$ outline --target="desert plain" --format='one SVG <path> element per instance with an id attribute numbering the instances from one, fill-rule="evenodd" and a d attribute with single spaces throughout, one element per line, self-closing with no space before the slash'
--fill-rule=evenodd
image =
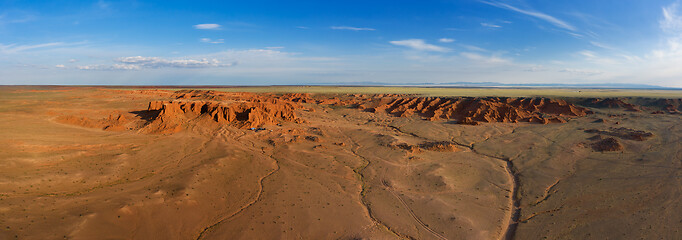
<path id="1" fill-rule="evenodd" d="M 0 86 L 0 239 L 682 239 L 682 92 L 670 90 L 509 89 L 313 87 L 208 88 L 128 87 Z"/>

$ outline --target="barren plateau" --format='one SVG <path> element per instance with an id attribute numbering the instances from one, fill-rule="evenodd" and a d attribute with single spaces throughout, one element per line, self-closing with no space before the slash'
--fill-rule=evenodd
<path id="1" fill-rule="evenodd" d="M 176 89 L 148 88 L 0 86 L 0 239 L 682 239 L 682 94 L 673 91 L 662 94 L 648 92 L 639 98 L 632 90 L 621 96 L 611 91 L 608 97 L 565 95 L 550 90 L 547 95 L 532 96 L 495 90 L 495 94 L 485 95 L 485 89 L 459 90 L 457 94 L 417 93 L 412 89 L 379 88 L 337 91 L 276 88 Z"/>

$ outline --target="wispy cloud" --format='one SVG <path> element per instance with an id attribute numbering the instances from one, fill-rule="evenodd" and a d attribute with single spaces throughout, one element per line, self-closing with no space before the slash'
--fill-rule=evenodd
<path id="1" fill-rule="evenodd" d="M 448 48 L 426 43 L 423 39 L 405 39 L 407 40 L 392 41 L 388 42 L 394 45 L 408 47 L 416 50 L 425 51 L 443 52 L 447 52 L 451 50 Z"/>
<path id="2" fill-rule="evenodd" d="M 559 72 L 573 74 L 573 75 L 592 76 L 597 75 L 605 73 L 604 72 L 596 70 L 584 69 L 580 69 L 567 68 L 559 70 Z"/>
<path id="3" fill-rule="evenodd" d="M 28 12 L 22 11 L 13 10 L 11 11 L 3 11 L 0 15 L 0 26 L 5 24 L 9 24 L 24 23 L 36 20 L 37 19 L 36 15 Z"/>
<path id="4" fill-rule="evenodd" d="M 173 68 L 192 68 L 215 67 L 223 67 L 232 66 L 232 64 L 223 64 L 216 59 L 209 60 L 204 58 L 199 60 L 193 59 L 181 59 L 173 60 L 165 59 L 157 57 L 148 57 L 137 56 L 133 57 L 123 57 L 115 60 L 123 64 L 135 65 L 150 68 L 172 67 Z"/>
<path id="5" fill-rule="evenodd" d="M 53 42 L 51 43 L 47 43 L 31 45 L 18 45 L 12 44 L 6 45 L 0 44 L 0 52 L 3 53 L 7 54 L 12 53 L 16 53 L 29 50 L 43 48 L 59 46 L 66 44 L 62 42 Z"/>
<path id="6" fill-rule="evenodd" d="M 481 23 L 480 22 L 481 26 L 485 27 L 494 28 L 501 28 L 502 26 L 490 23 L 487 23 L 483 22 L 485 23 Z"/>
<path id="7" fill-rule="evenodd" d="M 373 28 L 361 27 L 342 26 L 331 26 L 330 28 L 334 30 L 344 30 L 361 31 L 374 31 L 377 30 Z"/>
<path id="8" fill-rule="evenodd" d="M 444 43 L 451 43 L 455 41 L 454 39 L 448 38 L 442 38 L 438 39 L 439 42 Z"/>
<path id="9" fill-rule="evenodd" d="M 618 65 L 622 66 L 623 65 L 635 64 L 643 60 L 640 57 L 628 54 L 629 53 L 623 53 L 614 49 L 614 50 L 610 52 L 616 52 L 616 54 L 610 54 L 598 53 L 593 51 L 585 50 L 579 51 L 577 54 L 582 57 L 583 57 L 584 61 L 604 66 L 608 66 L 612 67 Z"/>
<path id="10" fill-rule="evenodd" d="M 682 29 L 682 16 L 679 15 L 680 2 L 678 1 L 668 6 L 662 8 L 663 18 L 659 22 L 661 29 L 668 33 L 679 33 Z"/>
<path id="11" fill-rule="evenodd" d="M 587 58 L 596 58 L 596 53 L 592 51 L 586 50 L 584 50 L 577 53 Z"/>
<path id="12" fill-rule="evenodd" d="M 201 38 L 200 41 L 201 42 L 205 43 L 220 44 L 224 43 L 224 39 L 216 39 L 214 40 L 210 38 Z"/>
<path id="13" fill-rule="evenodd" d="M 167 59 L 156 57 L 151 57 L 135 56 L 133 57 L 122 57 L 114 60 L 115 64 L 109 65 L 85 65 L 75 67 L 81 70 L 135 70 L 146 69 L 169 68 L 199 68 L 222 67 L 229 67 L 234 65 L 237 63 L 222 63 L 216 59 L 205 59 L 207 58 L 199 59 Z"/>
<path id="14" fill-rule="evenodd" d="M 659 21 L 659 25 L 665 34 L 668 50 L 657 50 L 654 55 L 665 56 L 669 56 L 674 55 L 678 57 L 682 57 L 682 15 L 680 15 L 681 8 L 679 0 L 671 4 L 662 8 L 662 17 Z"/>
<path id="15" fill-rule="evenodd" d="M 558 27 L 568 30 L 572 31 L 576 31 L 576 28 L 570 24 L 557 18 L 541 12 L 531 10 L 521 9 L 514 6 L 508 4 L 495 1 L 480 1 L 480 2 L 496 7 L 513 11 L 526 15 L 540 19 L 548 22 Z"/>
<path id="16" fill-rule="evenodd" d="M 472 45 L 464 44 L 460 44 L 460 46 L 470 51 L 489 52 L 488 51 L 488 50 L 483 48 Z"/>
<path id="17" fill-rule="evenodd" d="M 497 56 L 485 56 L 480 54 L 468 52 L 464 52 L 460 54 L 461 56 L 474 61 L 492 64 L 506 63 L 510 63 L 511 62 L 507 59 L 502 58 Z"/>
<path id="18" fill-rule="evenodd" d="M 574 37 L 579 39 L 583 39 L 585 37 L 581 34 L 580 34 L 568 31 L 565 31 L 565 33 L 570 35 Z"/>
<path id="19" fill-rule="evenodd" d="M 680 2 L 679 0 L 671 4 L 662 8 L 662 17 L 659 21 L 659 25 L 661 29 L 665 35 L 668 49 L 663 49 L 655 51 L 654 55 L 659 57 L 663 56 L 667 56 L 676 55 L 682 56 L 682 17 L 680 14 Z"/>
<path id="20" fill-rule="evenodd" d="M 600 42 L 594 41 L 590 41 L 590 44 L 596 47 L 616 52 L 623 52 L 615 47 L 611 46 L 611 45 Z"/>
<path id="21" fill-rule="evenodd" d="M 95 4 L 101 9 L 108 9 L 110 7 L 110 3 L 109 3 L 105 1 L 100 0 Z"/>
<path id="22" fill-rule="evenodd" d="M 207 30 L 217 30 L 221 28 L 221 25 L 213 23 L 208 23 L 206 24 L 199 24 L 192 26 L 196 29 Z"/>

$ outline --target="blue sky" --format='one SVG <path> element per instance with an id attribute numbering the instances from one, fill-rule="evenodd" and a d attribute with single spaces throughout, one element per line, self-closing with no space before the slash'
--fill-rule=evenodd
<path id="1" fill-rule="evenodd" d="M 405 1 L 147 1 L 134 0 L 114 1 L 52 1 L 2 0 L 0 4 L 0 84 L 138 84 L 147 85 L 170 84 L 214 84 L 237 85 L 346 83 L 359 82 L 414 83 L 478 82 L 594 84 L 603 83 L 630 83 L 682 87 L 682 4 L 681 0 L 649 1 L 634 0 L 572 1 L 495 0 Z"/>

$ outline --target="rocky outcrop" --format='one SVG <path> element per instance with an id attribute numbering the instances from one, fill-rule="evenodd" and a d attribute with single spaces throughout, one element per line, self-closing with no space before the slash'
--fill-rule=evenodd
<path id="1" fill-rule="evenodd" d="M 617 151 L 621 151 L 624 149 L 617 139 L 613 138 L 607 138 L 596 142 L 591 145 L 594 151 L 603 152 Z"/>
<path id="2" fill-rule="evenodd" d="M 682 111 L 682 99 L 659 99 L 655 101 L 651 104 L 651 105 L 655 107 L 660 107 L 661 110 L 655 111 L 651 113 L 658 114 L 666 113 L 673 114 L 680 114 Z"/>
<path id="3" fill-rule="evenodd" d="M 591 129 L 583 130 L 587 133 L 594 133 L 598 134 L 611 136 L 616 137 L 627 140 L 644 141 L 654 136 L 649 132 L 621 127 L 622 128 L 614 128 L 612 127 L 607 130 Z"/>
<path id="4" fill-rule="evenodd" d="M 316 100 L 313 99 L 309 93 L 291 93 L 289 94 L 285 94 L 279 97 L 281 99 L 287 101 L 295 102 L 300 103 L 316 103 Z"/>
<path id="5" fill-rule="evenodd" d="M 105 130 L 110 131 L 121 131 L 129 129 L 132 129 L 131 123 L 133 120 L 126 117 L 120 112 L 115 112 L 110 114 L 107 118 L 95 119 L 87 117 L 67 115 L 58 117 L 54 120 L 61 123 L 80 126 L 89 128 L 93 128 Z"/>
<path id="6" fill-rule="evenodd" d="M 440 141 L 442 142 L 427 142 L 420 144 L 419 145 L 420 148 L 431 151 L 446 152 L 457 152 L 462 150 L 455 144 L 450 142 L 444 141 Z"/>
<path id="7" fill-rule="evenodd" d="M 171 125 L 177 125 L 190 119 L 203 118 L 207 118 L 219 123 L 230 124 L 242 128 L 251 128 L 271 124 L 277 124 L 284 121 L 297 122 L 302 121 L 296 117 L 295 110 L 299 107 L 288 102 L 281 101 L 263 102 L 235 102 L 201 101 L 172 100 L 174 101 L 154 101 L 149 104 L 148 111 L 158 111 L 158 116 L 153 119 L 153 122 L 168 123 Z"/>
<path id="8" fill-rule="evenodd" d="M 515 123 L 519 122 L 548 123 L 564 123 L 568 118 L 584 116 L 593 112 L 587 109 L 570 104 L 563 100 L 556 100 L 544 98 L 502 98 L 496 97 L 480 98 L 464 97 L 452 98 L 430 97 L 402 97 L 390 99 L 381 99 L 373 103 L 363 104 L 358 107 L 371 112 L 384 112 L 399 117 L 420 116 L 428 120 L 437 120 L 441 119 L 454 120 L 461 124 L 469 124 L 476 125 L 481 122 L 504 122 Z"/>
<path id="9" fill-rule="evenodd" d="M 594 142 L 588 145 L 591 146 L 594 151 L 602 152 L 617 151 L 623 151 L 624 149 L 623 145 L 621 145 L 618 139 L 626 140 L 641 141 L 645 141 L 654 136 L 652 133 L 644 131 L 626 128 L 623 127 L 619 128 L 614 128 L 612 127 L 607 130 L 591 129 L 584 130 L 584 132 L 598 134 L 588 138 L 587 139 Z M 601 135 L 611 136 L 606 139 Z M 581 144 L 585 147 L 585 142 Z"/>
<path id="10" fill-rule="evenodd" d="M 244 92 L 225 92 L 209 90 L 179 90 L 174 93 L 172 97 L 176 99 L 191 100 L 201 100 L 220 101 L 231 100 L 254 101 L 262 101 L 266 99 L 275 99 L 269 94 L 259 94 Z"/>
<path id="11" fill-rule="evenodd" d="M 439 142 L 425 142 L 417 145 L 413 145 L 405 143 L 393 143 L 389 145 L 393 148 L 405 150 L 409 153 L 416 154 L 421 153 L 425 151 L 450 152 L 458 152 L 462 150 L 455 144 L 450 142 L 444 141 Z"/>
<path id="12" fill-rule="evenodd" d="M 634 104 L 628 103 L 625 99 L 617 98 L 589 98 L 584 100 L 580 101 L 580 104 L 584 106 L 598 108 L 621 109 L 625 109 L 626 111 L 641 112 L 641 107 Z"/>

